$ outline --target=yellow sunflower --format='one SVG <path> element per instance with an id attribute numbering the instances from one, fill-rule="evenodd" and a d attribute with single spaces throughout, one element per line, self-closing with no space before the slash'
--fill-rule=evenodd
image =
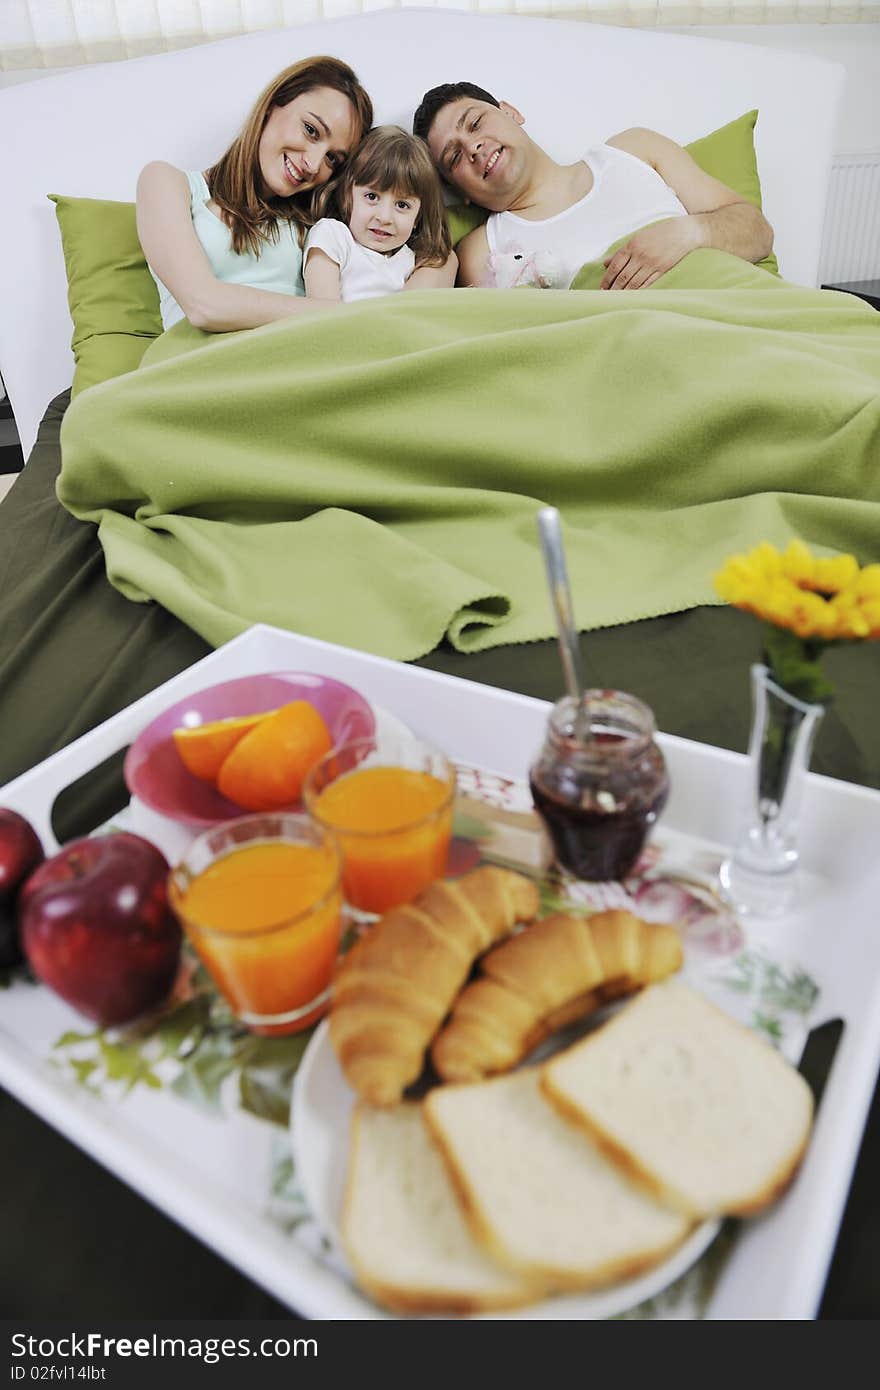
<path id="1" fill-rule="evenodd" d="M 821 646 L 831 642 L 880 637 L 880 563 L 860 568 L 853 555 L 845 554 L 832 557 L 815 557 L 804 543 L 794 539 L 783 553 L 765 541 L 750 552 L 729 558 L 715 577 L 715 589 L 728 603 L 750 612 L 778 628 L 786 629 L 802 640 Z"/>

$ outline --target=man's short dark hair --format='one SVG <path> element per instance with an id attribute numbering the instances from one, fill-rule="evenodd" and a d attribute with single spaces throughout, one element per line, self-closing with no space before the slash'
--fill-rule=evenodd
<path id="1" fill-rule="evenodd" d="M 428 91 L 424 96 L 414 115 L 413 122 L 413 133 L 427 143 L 428 135 L 435 119 L 441 110 L 448 105 L 464 97 L 468 97 L 486 102 L 500 108 L 500 102 L 488 91 L 470 82 L 445 83 Z"/>

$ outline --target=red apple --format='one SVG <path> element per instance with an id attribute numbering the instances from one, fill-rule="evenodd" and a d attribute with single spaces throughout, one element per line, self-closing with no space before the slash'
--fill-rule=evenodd
<path id="1" fill-rule="evenodd" d="M 125 831 L 72 841 L 39 867 L 27 881 L 19 896 L 19 926 L 22 948 L 36 976 L 78 1010 L 103 1026 L 124 1024 L 161 1002 L 170 989 L 178 966 L 181 932 L 167 902 L 168 864 L 159 849 L 141 837 Z"/>
<path id="2" fill-rule="evenodd" d="M 42 862 L 44 855 L 41 843 L 35 831 L 25 818 L 11 809 L 0 808 L 0 967 L 12 966 L 23 959 L 16 922 L 16 905 L 19 892 L 28 875 Z"/>

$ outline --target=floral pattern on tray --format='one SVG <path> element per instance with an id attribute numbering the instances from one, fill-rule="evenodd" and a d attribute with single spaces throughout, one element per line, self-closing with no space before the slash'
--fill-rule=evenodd
<path id="1" fill-rule="evenodd" d="M 298 1184 L 287 1135 L 292 1080 L 314 1030 L 277 1039 L 260 1038 L 241 1028 L 217 993 L 203 967 L 185 945 L 173 995 L 164 1009 L 127 1029 L 71 1028 L 46 1039 L 46 1061 L 66 1083 L 86 1091 L 94 1100 L 133 1114 L 148 1096 L 163 1096 L 212 1122 L 203 1132 L 187 1127 L 190 1145 L 217 1145 L 217 1124 L 249 1152 L 248 1167 L 262 1173 L 262 1196 L 257 1198 L 258 1216 L 346 1280 L 346 1268 L 312 1219 Z M 685 949 L 684 977 L 748 1026 L 757 1029 L 795 1063 L 800 1055 L 820 992 L 814 980 L 797 965 L 748 947 L 741 925 L 711 887 L 716 860 L 687 837 L 659 831 L 624 884 L 585 884 L 552 873 L 544 836 L 525 785 L 472 767 L 458 766 L 459 790 L 448 872 L 457 876 L 482 862 L 498 863 L 541 878 L 543 911 L 564 910 L 587 913 L 614 907 L 627 908 L 649 920 L 673 922 L 681 928 Z M 702 1316 L 737 1234 L 737 1223 L 729 1222 L 696 1265 L 658 1296 L 619 1316 L 627 1318 L 693 1318 Z M 10 982 L 13 991 L 41 990 L 21 970 Z M 98 833 L 130 827 L 128 809 Z"/>

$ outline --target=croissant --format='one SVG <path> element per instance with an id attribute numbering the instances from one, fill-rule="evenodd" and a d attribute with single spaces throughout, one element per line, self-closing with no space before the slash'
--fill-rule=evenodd
<path id="1" fill-rule="evenodd" d="M 329 1020 L 330 1038 L 343 1071 L 352 1088 L 370 1104 L 394 1105 L 423 1069 L 426 1050 L 470 972 L 475 958 L 510 932 L 516 923 L 534 920 L 540 904 L 537 885 L 513 871 L 485 865 L 459 879 L 434 882 L 410 904 L 392 910 L 361 937 L 341 963 L 335 982 Z"/>
<path id="2" fill-rule="evenodd" d="M 632 992 L 679 969 L 683 956 L 679 933 L 671 926 L 650 924 L 625 911 L 614 910 L 584 918 L 558 914 L 546 918 L 487 953 L 480 963 L 481 976 L 461 991 L 450 1018 L 432 1043 L 431 1058 L 438 1075 L 445 1081 L 468 1082 L 511 1068 L 546 1037 L 592 1012 L 611 997 Z"/>

